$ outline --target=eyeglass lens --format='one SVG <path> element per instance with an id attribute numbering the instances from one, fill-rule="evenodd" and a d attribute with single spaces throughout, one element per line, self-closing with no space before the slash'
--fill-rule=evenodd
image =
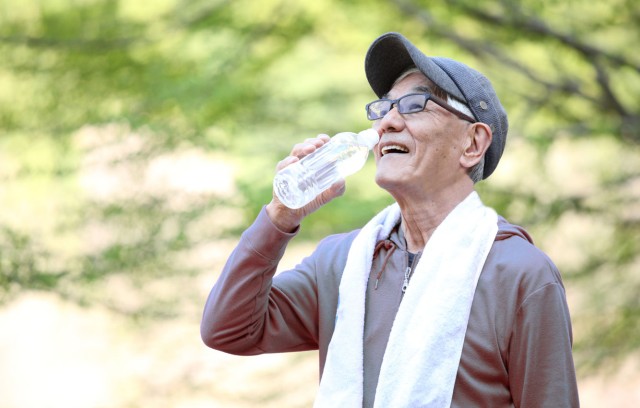
<path id="1" fill-rule="evenodd" d="M 369 119 L 374 120 L 384 117 L 392 108 L 395 104 L 400 114 L 405 114 L 423 111 L 430 96 L 429 94 L 409 94 L 395 100 L 382 99 L 371 103 L 367 106 L 367 111 Z"/>

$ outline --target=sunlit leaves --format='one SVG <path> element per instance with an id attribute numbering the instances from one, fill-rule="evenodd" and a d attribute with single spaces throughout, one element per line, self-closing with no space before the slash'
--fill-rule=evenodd
<path id="1" fill-rule="evenodd" d="M 99 290 L 104 283 L 149 297 L 157 292 L 145 291 L 147 284 L 207 267 L 184 261 L 206 244 L 239 232 L 271 197 L 271 183 L 276 163 L 288 154 L 292 145 L 314 135 L 368 127 L 363 107 L 373 96 L 364 77 L 363 60 L 367 47 L 376 36 L 387 31 L 401 31 L 430 54 L 456 57 L 490 76 L 510 116 L 510 132 L 504 159 L 490 180 L 478 186 L 484 201 L 515 223 L 525 224 L 541 247 L 552 253 L 569 281 L 591 295 L 578 315 L 577 350 L 597 350 L 597 363 L 637 348 L 633 330 L 624 330 L 639 312 L 632 295 L 639 283 L 630 279 L 640 251 L 638 145 L 640 141 L 640 62 L 635 47 L 640 19 L 636 1 L 545 0 L 529 2 L 454 0 L 444 3 L 415 0 L 318 0 L 307 2 L 288 0 L 164 0 L 144 3 L 110 0 L 0 1 L 0 196 L 3 206 L 0 239 L 0 302 L 27 288 L 50 290 L 82 302 L 114 302 Z M 358 227 L 391 201 L 374 183 L 371 162 L 365 170 L 347 181 L 347 194 L 305 220 L 299 239 L 317 239 L 323 235 Z M 168 316 L 171 302 L 155 307 L 151 303 L 119 309 L 136 315 L 147 309 Z M 609 296 L 617 298 L 593 327 L 588 324 Z M 617 279 L 606 279 L 615 270 Z"/>

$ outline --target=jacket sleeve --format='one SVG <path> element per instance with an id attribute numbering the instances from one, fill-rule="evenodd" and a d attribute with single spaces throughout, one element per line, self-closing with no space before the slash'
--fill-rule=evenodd
<path id="1" fill-rule="evenodd" d="M 277 229 L 271 222 L 263 208 L 256 220 L 242 235 L 239 243 L 229 258 L 219 278 L 213 287 L 206 302 L 201 323 L 201 338 L 208 347 L 235 354 L 250 355 L 268 352 L 281 352 L 318 349 L 317 298 L 314 262 L 312 257 L 306 259 L 293 270 L 282 272 L 274 279 L 278 264 L 288 243 L 295 234 L 287 234 Z"/>
<path id="2" fill-rule="evenodd" d="M 564 288 L 560 280 L 559 274 L 553 265 L 546 265 L 557 278 L 556 282 L 549 282 L 528 294 L 518 309 L 511 339 L 509 355 L 509 379 L 512 396 L 516 407 L 579 407 L 579 402 L 576 378 L 572 352 L 572 328 Z"/>

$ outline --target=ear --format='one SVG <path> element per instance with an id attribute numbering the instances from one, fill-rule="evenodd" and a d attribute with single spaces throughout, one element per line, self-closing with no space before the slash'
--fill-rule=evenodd
<path id="1" fill-rule="evenodd" d="M 466 146 L 460 158 L 460 162 L 463 167 L 469 169 L 478 164 L 490 145 L 492 140 L 492 132 L 490 126 L 481 122 L 476 122 L 478 123 L 471 124 L 467 133 Z"/>

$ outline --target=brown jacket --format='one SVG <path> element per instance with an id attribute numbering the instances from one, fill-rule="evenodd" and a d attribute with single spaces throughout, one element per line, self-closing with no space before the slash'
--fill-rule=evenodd
<path id="1" fill-rule="evenodd" d="M 452 407 L 578 407 L 579 403 L 572 353 L 572 329 L 562 280 L 554 264 L 534 246 L 526 231 L 500 218 L 498 234 L 484 266 L 476 289 L 452 399 Z M 246 355 L 319 349 L 321 375 L 334 326 L 340 280 L 351 244 L 359 230 L 330 236 L 321 241 L 316 250 L 293 269 L 274 275 L 288 242 L 296 235 L 281 232 L 272 224 L 263 208 L 256 220 L 243 234 L 212 290 L 206 304 L 201 325 L 201 338 L 210 347 L 233 354 Z M 378 376 L 390 329 L 402 297 L 402 285 L 409 256 L 399 227 L 388 237 L 396 248 L 389 254 L 390 246 L 383 248 L 372 264 L 372 274 L 367 291 L 364 344 L 364 408 L 373 405 Z M 375 281 L 385 259 L 386 265 L 375 289 Z"/>

